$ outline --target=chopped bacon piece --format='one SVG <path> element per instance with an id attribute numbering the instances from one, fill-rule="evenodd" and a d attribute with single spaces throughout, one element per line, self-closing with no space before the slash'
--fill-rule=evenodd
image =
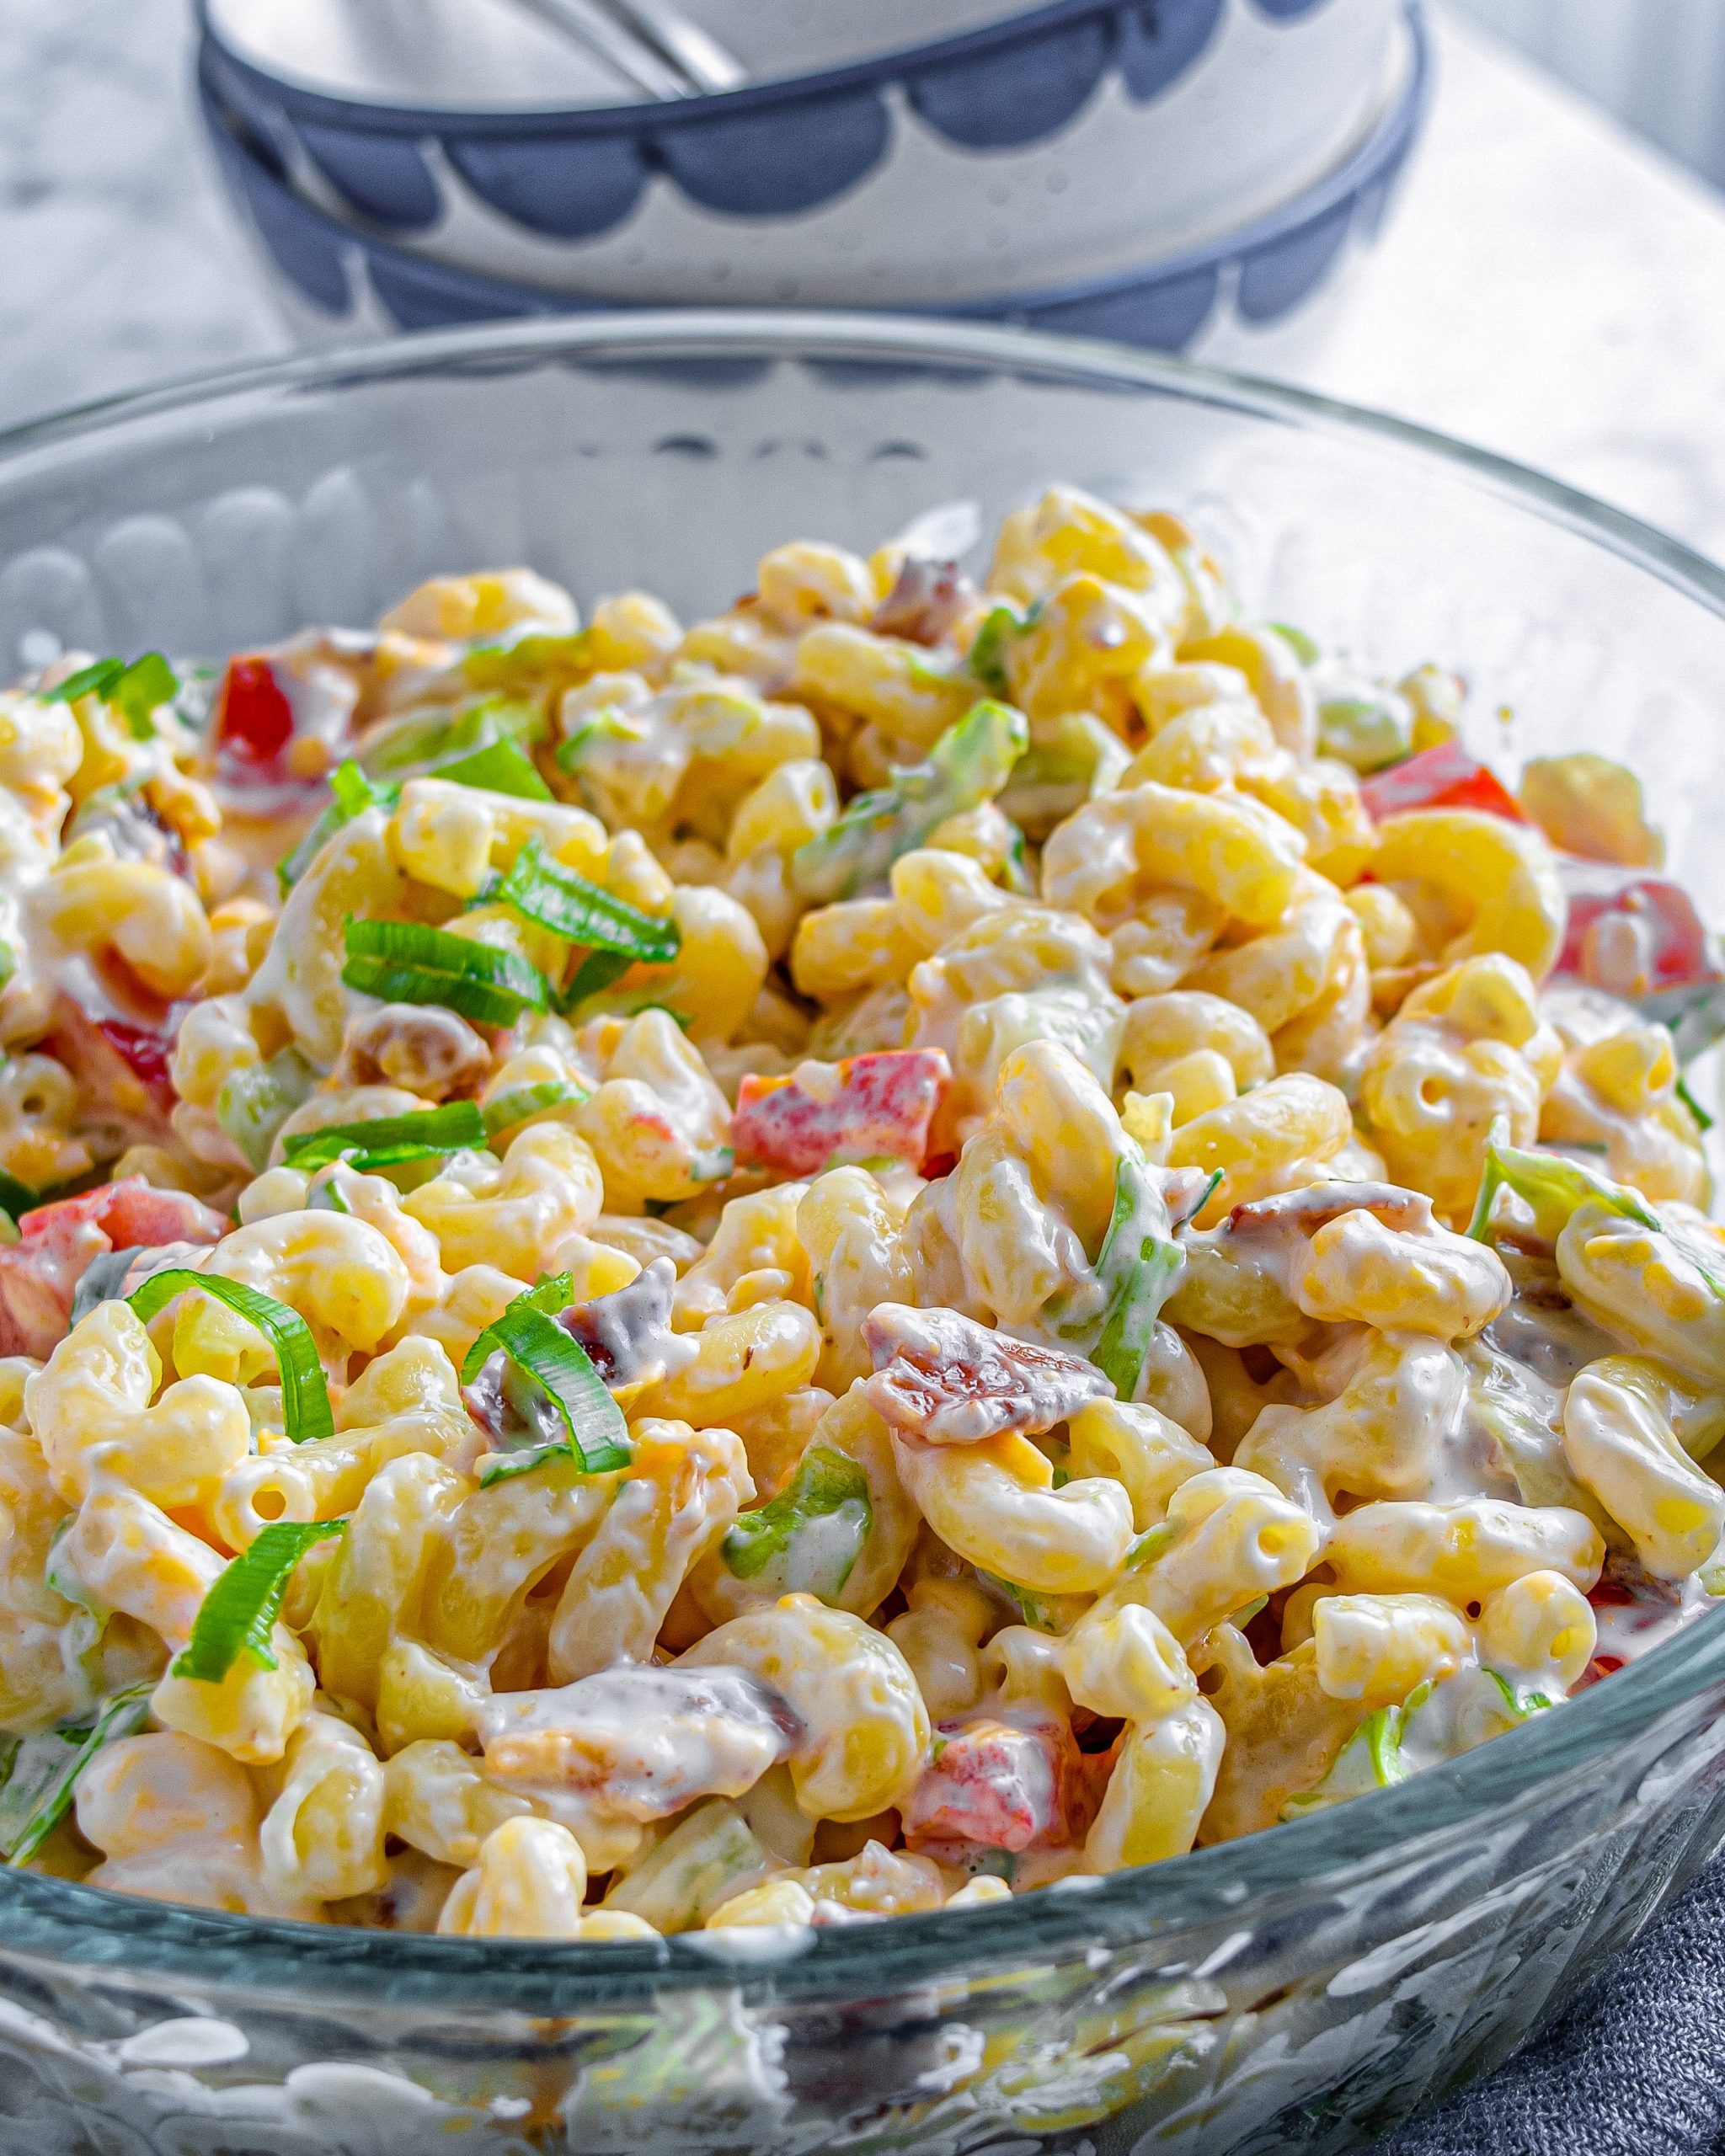
<path id="1" fill-rule="evenodd" d="M 1470 808 L 1493 814 L 1517 823 L 1530 824 L 1532 819 L 1487 766 L 1471 755 L 1456 739 L 1439 744 L 1364 781 L 1360 788 L 1362 800 L 1375 821 L 1408 810 L 1437 808 Z"/>
<path id="2" fill-rule="evenodd" d="M 932 1757 L 901 1812 L 906 1844 L 914 1849 L 937 1854 L 981 1846 L 1011 1851 L 1065 1844 L 1080 1829 L 1085 1777 L 1082 1760 L 1065 1723 L 1041 1720 L 1023 1726 L 984 1716 L 940 1727 Z"/>
<path id="3" fill-rule="evenodd" d="M 943 643 L 974 596 L 974 589 L 956 563 L 912 557 L 903 562 L 893 588 L 877 609 L 868 626 L 875 633 L 905 639 L 929 648 Z"/>
<path id="4" fill-rule="evenodd" d="M 1114 1396 L 1112 1383 L 1088 1363 L 1061 1351 L 1017 1339 L 947 1309 L 922 1310 L 884 1302 L 863 1322 L 863 1337 L 876 1368 L 862 1388 L 872 1406 L 889 1423 L 935 1444 L 980 1443 L 1009 1432 L 1034 1435 L 1065 1420 L 1090 1401 Z"/>
<path id="5" fill-rule="evenodd" d="M 871 1051 L 833 1065 L 806 1061 L 787 1078 L 748 1074 L 742 1080 L 731 1133 L 739 1161 L 764 1165 L 793 1177 L 812 1175 L 839 1162 L 891 1158 L 916 1167 L 924 1159 L 931 1123 L 951 1079 L 946 1054 L 937 1049 Z"/>
<path id="6" fill-rule="evenodd" d="M 154 1188 L 140 1177 L 130 1177 L 85 1194 L 39 1207 L 22 1215 L 19 1244 L 0 1249 L 0 1352 L 46 1357 L 66 1332 L 78 1281 L 92 1260 L 110 1251 L 184 1243 L 213 1246 L 230 1225 L 223 1217 L 188 1193 Z"/>
<path id="7" fill-rule="evenodd" d="M 1333 1220 L 1357 1209 L 1370 1212 L 1391 1229 L 1416 1233 L 1434 1226 L 1433 1206 L 1429 1197 L 1387 1182 L 1370 1182 L 1320 1183 L 1239 1204 L 1228 1214 L 1227 1227 L 1232 1235 L 1270 1234 L 1290 1229 L 1311 1236 Z"/>
<path id="8" fill-rule="evenodd" d="M 1557 971 L 1619 996 L 1634 997 L 1718 981 L 1722 976 L 1719 959 L 1692 901 L 1683 888 L 1668 878 L 1610 864 L 1561 857 L 1560 873 L 1568 902 L 1567 928 Z"/>
<path id="9" fill-rule="evenodd" d="M 234 657 L 228 664 L 217 698 L 216 737 L 221 745 L 254 765 L 272 762 L 286 745 L 293 732 L 293 707 L 276 680 L 269 659 L 255 654 Z"/>

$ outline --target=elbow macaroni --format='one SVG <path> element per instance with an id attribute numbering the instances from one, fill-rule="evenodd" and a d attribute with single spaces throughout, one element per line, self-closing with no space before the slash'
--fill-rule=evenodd
<path id="1" fill-rule="evenodd" d="M 1423 1765 L 1591 1684 L 1725 1579 L 1725 1243 L 1669 1027 L 1588 980 L 1564 896 L 1617 865 L 1668 928 L 1680 917 L 1636 781 L 1597 757 L 1536 761 L 1516 803 L 1477 769 L 1456 798 L 1462 688 L 1434 666 L 1383 682 L 1248 611 L 1189 526 L 1059 487 L 1006 519 L 980 584 L 895 542 L 868 558 L 803 541 L 766 554 L 744 600 L 687 631 L 644 593 L 575 604 L 528 569 L 433 579 L 365 637 L 311 637 L 235 664 L 201 729 L 164 693 L 146 740 L 104 691 L 56 699 L 72 658 L 0 697 L 0 1166 L 31 1191 L 106 1173 L 101 1187 L 29 1209 L 0 1257 L 0 1737 L 87 1726 L 100 1703 L 138 1687 L 142 1719 L 84 1767 L 70 1825 L 98 1886 L 257 1915 L 434 1929 L 447 1935 L 593 1941 L 965 1906 L 1241 1834 L 1370 1786 L 1386 1716 Z M 377 995 L 350 985 L 350 924 L 396 923 L 402 951 Z M 197 1673 L 230 1594 L 259 1597 L 219 1675 Z M 168 1266 L 203 1277 L 145 1323 L 125 1298 Z M 276 1601 L 247 1582 L 280 1549 Z M 1651 937 L 1642 913 L 1587 936 Z"/>

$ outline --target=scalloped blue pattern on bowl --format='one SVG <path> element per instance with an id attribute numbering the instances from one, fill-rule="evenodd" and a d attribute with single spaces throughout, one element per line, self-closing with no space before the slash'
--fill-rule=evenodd
<path id="1" fill-rule="evenodd" d="M 968 33 L 841 67 L 680 102 L 542 112 L 472 113 L 372 104 L 326 96 L 269 74 L 224 45 L 197 2 L 226 102 L 248 112 L 274 136 L 296 131 L 318 168 L 358 215 L 399 230 L 423 229 L 439 214 L 438 184 L 418 145 L 435 141 L 468 186 L 497 212 L 537 232 L 585 239 L 615 228 L 633 209 L 649 173 L 662 172 L 699 205 L 742 217 L 793 216 L 817 208 L 856 185 L 886 157 L 892 133 L 887 92 L 896 88 L 925 124 L 954 146 L 980 152 L 1018 148 L 1045 140 L 1071 122 L 1114 70 L 1132 100 L 1144 104 L 1167 91 L 1204 54 L 1220 21 L 1225 0 L 1064 0 Z M 1327 0 L 1248 0 L 1268 20 L 1293 20 Z"/>
<path id="2" fill-rule="evenodd" d="M 1406 0 L 1415 55 L 1404 91 L 1370 138 L 1340 168 L 1280 208 L 1231 235 L 1137 271 L 1066 289 L 916 310 L 1110 338 L 1170 353 L 1187 350 L 1229 299 L 1242 320 L 1258 325 L 1275 321 L 1308 298 L 1336 268 L 1350 239 L 1375 237 L 1391 190 L 1418 136 L 1430 96 L 1430 52 L 1417 0 Z M 375 234 L 349 230 L 291 192 L 269 138 L 259 136 L 254 115 L 232 108 L 219 56 L 206 46 L 199 74 L 204 113 L 223 174 L 281 274 L 314 307 L 337 317 L 357 311 L 360 279 L 392 319 L 406 330 L 529 315 L 600 311 L 611 302 L 542 291 L 431 263 Z"/>

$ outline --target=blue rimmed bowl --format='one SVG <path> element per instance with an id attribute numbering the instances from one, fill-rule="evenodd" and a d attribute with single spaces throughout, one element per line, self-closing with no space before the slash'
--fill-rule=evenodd
<path id="1" fill-rule="evenodd" d="M 1429 49 L 1417 8 L 1409 4 L 1404 17 L 1408 58 L 1395 95 L 1365 140 L 1337 167 L 1278 208 L 1228 234 L 1136 268 L 1033 291 L 1010 291 L 930 304 L 915 311 L 1118 339 L 1156 350 L 1238 358 L 1338 291 L 1351 259 L 1375 237 L 1394 187 L 1418 135 L 1431 89 Z M 443 264 L 377 227 L 346 224 L 299 192 L 272 139 L 228 100 L 229 74 L 207 45 L 200 76 L 205 115 L 222 178 L 272 267 L 290 310 L 310 340 L 359 330 L 419 329 L 547 313 L 591 312 L 613 304 L 607 293 L 549 291 Z"/>
<path id="2" fill-rule="evenodd" d="M 215 0 L 204 0 L 207 69 L 223 104 L 304 200 L 342 223 L 441 266 L 584 302 L 938 307 L 1116 281 L 1256 224 L 1334 172 L 1377 134 L 1407 80 L 1402 0 L 1065 0 L 884 56 L 676 103 L 503 110 L 339 95 L 260 63 Z"/>

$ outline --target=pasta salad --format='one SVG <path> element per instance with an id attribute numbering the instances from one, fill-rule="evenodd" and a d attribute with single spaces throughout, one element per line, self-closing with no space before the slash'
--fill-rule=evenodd
<path id="1" fill-rule="evenodd" d="M 912 547 L 780 546 L 729 611 L 688 628 L 638 591 L 591 609 L 528 569 L 435 578 L 366 631 L 316 630 L 220 666 L 70 653 L 0 697 L 0 1855 L 88 1885 L 245 1914 L 446 1934 L 601 1940 L 967 1908 L 1265 1829 L 1396 1782 L 1557 1708 L 1725 1593 L 1725 1494 L 1706 1465 L 1725 1428 L 1725 1252 L 1685 1063 L 1725 1028 L 1725 969 L 1625 768 L 1587 754 L 1534 760 L 1512 792 L 1462 742 L 1463 683 L 1430 663 L 1394 681 L 1247 611 L 1194 529 L 1059 487 L 1006 519 L 980 580 Z"/>

